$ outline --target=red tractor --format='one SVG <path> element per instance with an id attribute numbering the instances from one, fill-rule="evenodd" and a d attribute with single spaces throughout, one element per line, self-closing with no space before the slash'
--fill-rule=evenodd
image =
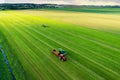
<path id="1" fill-rule="evenodd" d="M 52 53 L 57 56 L 60 60 L 64 61 L 68 60 L 67 59 L 64 54 L 60 53 L 60 50 L 58 53 L 55 49 L 51 51 L 53 52 Z"/>

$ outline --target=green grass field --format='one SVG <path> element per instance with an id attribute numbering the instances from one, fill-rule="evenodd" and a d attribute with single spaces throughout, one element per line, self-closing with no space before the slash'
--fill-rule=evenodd
<path id="1" fill-rule="evenodd" d="M 111 32 L 111 30 L 114 26 L 118 31 L 120 25 L 119 24 L 119 15 L 113 15 L 89 13 L 64 12 L 44 11 L 4 11 L 0 12 L 0 25 L 0 44 L 3 45 L 3 48 L 7 56 L 14 73 L 16 80 L 120 80 L 120 41 L 120 35 L 116 33 Z M 52 49 L 59 49 L 57 48 L 62 48 L 67 51 L 67 55 L 66 56 L 68 60 L 65 62 L 60 61 L 56 56 L 51 53 Z M 11 77 L 8 71 L 1 77 L 4 80 L 11 80 Z M 98 22 L 98 24 L 94 22 L 96 24 L 89 25 L 92 21 L 91 19 L 95 19 L 96 18 L 99 22 L 101 19 L 101 23 Z M 7 70 L 7 67 L 4 67 L 4 63 L 0 59 L 0 66 L 3 66 L 2 68 L 4 72 Z M 83 18 L 79 17 L 85 15 L 87 16 L 91 16 L 93 17 L 89 17 L 89 21 L 87 21 L 87 17 Z M 48 27 L 44 28 L 40 26 L 45 23 Z M 82 25 L 81 19 L 84 19 L 84 23 Z M 107 31 L 103 30 L 103 26 L 107 29 L 108 29 Z M 110 24 L 107 24 L 103 21 L 102 20 L 106 19 L 104 20 Z M 78 21 L 74 21 L 77 17 Z M 86 26 L 85 24 L 85 19 L 87 24 Z M 101 28 L 99 24 L 103 25 Z M 5 74 L 6 75 L 6 79 L 4 78 Z M 95 25 L 97 28 L 98 29 L 95 29 Z M 110 28 L 110 32 L 109 33 L 109 28 Z M 75 14 L 77 14 L 76 18 Z M 1 54 L 0 57 L 2 57 Z"/>

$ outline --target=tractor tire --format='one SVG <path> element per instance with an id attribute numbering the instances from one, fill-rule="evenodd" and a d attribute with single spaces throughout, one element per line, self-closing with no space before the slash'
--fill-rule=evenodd
<path id="1" fill-rule="evenodd" d="M 64 61 L 63 58 L 62 61 Z"/>
<path id="2" fill-rule="evenodd" d="M 58 58 L 61 60 L 61 59 L 60 55 Z"/>

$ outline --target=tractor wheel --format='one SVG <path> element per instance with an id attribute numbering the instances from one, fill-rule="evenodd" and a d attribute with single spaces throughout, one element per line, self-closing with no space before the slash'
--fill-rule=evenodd
<path id="1" fill-rule="evenodd" d="M 60 55 L 58 58 L 61 60 L 61 59 Z"/>
<path id="2" fill-rule="evenodd" d="M 64 61 L 63 58 L 62 61 Z"/>

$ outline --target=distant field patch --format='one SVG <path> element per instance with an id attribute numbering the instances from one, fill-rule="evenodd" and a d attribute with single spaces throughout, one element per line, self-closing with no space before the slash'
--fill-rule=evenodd
<path id="1" fill-rule="evenodd" d="M 112 29 L 120 29 L 120 24 L 119 20 L 120 22 L 120 17 L 119 15 L 109 14 L 105 14 L 91 13 L 75 12 L 59 11 L 45 11 L 47 10 L 43 11 L 45 10 L 41 11 L 36 11 L 38 10 L 34 11 L 27 10 L 25 11 L 26 10 L 22 11 L 25 13 L 29 13 L 34 15 L 46 18 L 55 20 L 64 22 L 72 24 L 80 25 L 80 26 L 93 28 L 100 29 L 107 29 L 105 30 Z"/>
<path id="2" fill-rule="evenodd" d="M 61 11 L 59 10 L 63 11 L 67 11 L 80 12 L 92 13 L 96 13 L 109 14 L 120 14 L 120 8 L 113 8 L 107 7 L 109 8 L 105 7 L 78 7 L 74 8 L 76 7 L 72 7 L 68 8 L 70 7 L 66 8 L 68 7 L 65 7 L 61 8 L 51 8 L 47 9 L 47 8 L 43 10 L 52 10 Z"/>

